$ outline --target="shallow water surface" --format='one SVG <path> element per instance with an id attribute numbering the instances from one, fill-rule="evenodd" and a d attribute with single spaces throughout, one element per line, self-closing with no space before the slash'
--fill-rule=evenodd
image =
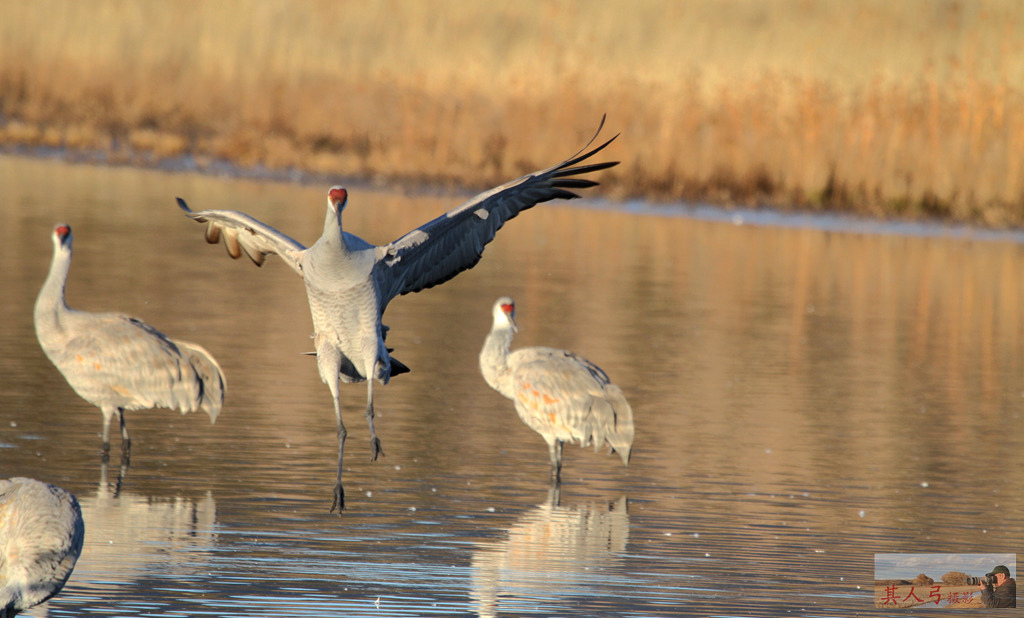
<path id="1" fill-rule="evenodd" d="M 63 593 L 30 616 L 671 616 L 877 615 L 871 593 L 875 552 L 1015 552 L 1024 537 L 1021 414 L 1024 403 L 1024 247 L 1013 237 L 990 238 L 760 225 L 555 204 L 541 205 L 507 224 L 478 266 L 437 288 L 394 300 L 385 317 L 396 356 L 414 370 L 376 390 L 377 428 L 386 456 L 371 464 L 364 419 L 365 385 L 342 387 L 349 436 L 345 474 L 348 510 L 340 517 L 329 513 L 336 453 L 334 410 L 311 357 L 311 325 L 301 281 L 277 259 L 258 268 L 202 241 L 202 227 L 182 216 L 173 197 L 185 197 L 193 208 L 241 209 L 307 244 L 320 236 L 327 188 L 0 157 L 0 290 L 0 476 L 36 477 L 74 491 L 82 505 L 87 527 L 86 549 Z M 227 398 L 219 421 L 161 410 L 127 413 L 134 446 L 129 470 L 100 465 L 101 413 L 77 397 L 44 356 L 35 339 L 31 309 L 51 259 L 50 229 L 61 220 L 74 227 L 76 249 L 66 294 L 74 309 L 129 312 L 174 337 L 199 342 L 218 359 L 227 376 Z M 637 429 L 629 468 L 615 456 L 567 446 L 561 492 L 549 492 L 546 446 L 480 377 L 476 357 L 490 325 L 490 306 L 503 293 L 516 298 L 520 330 L 513 344 L 569 348 L 602 366 L 632 402 Z M 459 198 L 414 197 L 351 186 L 345 228 L 373 242 L 386 242 L 458 204 Z"/>

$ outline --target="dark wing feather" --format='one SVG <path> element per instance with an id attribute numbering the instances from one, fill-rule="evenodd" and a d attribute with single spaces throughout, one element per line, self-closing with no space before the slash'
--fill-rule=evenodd
<path id="1" fill-rule="evenodd" d="M 389 301 L 396 296 L 422 290 L 443 283 L 465 270 L 471 268 L 480 260 L 485 245 L 491 241 L 504 223 L 537 204 L 556 199 L 574 199 L 580 196 L 571 190 L 597 186 L 597 182 L 577 176 L 614 167 L 619 162 L 607 162 L 579 165 L 607 147 L 618 135 L 591 150 L 585 151 L 596 138 L 596 134 L 585 147 L 574 156 L 554 166 L 527 175 L 482 193 L 454 209 L 389 244 L 378 247 L 374 276 L 380 286 L 383 311 Z"/>

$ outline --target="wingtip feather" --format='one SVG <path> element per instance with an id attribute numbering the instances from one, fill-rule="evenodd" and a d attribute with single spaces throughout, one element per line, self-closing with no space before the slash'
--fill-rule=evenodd
<path id="1" fill-rule="evenodd" d="M 582 178 L 566 178 L 553 181 L 552 186 L 564 188 L 585 189 L 597 186 L 601 183 L 593 180 Z"/>
<path id="2" fill-rule="evenodd" d="M 238 234 L 237 230 L 231 229 L 224 229 L 224 245 L 229 255 L 234 259 L 238 259 L 241 255 L 242 251 L 238 239 Z"/>
<path id="3" fill-rule="evenodd" d="M 261 268 L 265 261 L 265 255 L 261 252 L 257 250 L 252 250 L 246 245 L 242 243 L 239 243 L 241 247 L 254 264 Z"/>
<path id="4" fill-rule="evenodd" d="M 548 201 L 556 199 L 563 199 L 567 200 L 576 199 L 580 198 L 581 196 L 571 191 L 556 188 L 552 190 L 547 199 L 542 201 Z"/>
<path id="5" fill-rule="evenodd" d="M 208 243 L 215 244 L 219 241 L 221 234 L 221 227 L 212 221 L 210 221 L 205 232 L 205 238 Z"/>

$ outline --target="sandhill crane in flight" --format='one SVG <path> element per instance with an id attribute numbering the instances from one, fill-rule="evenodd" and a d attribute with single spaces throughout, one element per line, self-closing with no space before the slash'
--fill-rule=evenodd
<path id="1" fill-rule="evenodd" d="M 84 524 L 80 507 L 75 497 L 66 490 L 33 479 L 17 477 L 0 481 L 0 618 L 9 617 L 48 600 L 60 591 L 71 574 L 82 550 L 84 539 Z"/>
<path id="2" fill-rule="evenodd" d="M 122 439 L 121 461 L 123 465 L 129 465 L 131 444 L 124 416 L 124 411 L 161 407 L 181 410 L 182 414 L 203 408 L 214 423 L 224 400 L 225 381 L 219 365 L 207 351 L 198 345 L 169 338 L 151 326 L 135 318 L 119 313 L 92 313 L 70 309 L 65 302 L 65 287 L 72 255 L 72 230 L 63 222 L 53 229 L 54 256 L 49 273 L 36 302 L 34 316 L 37 337 L 45 353 L 79 396 L 101 409 L 103 416 L 103 460 L 108 461 L 110 420 L 116 415 L 119 421 Z"/>
<path id="3" fill-rule="evenodd" d="M 591 362 L 568 351 L 545 347 L 529 347 L 510 352 L 511 342 L 516 331 L 514 301 L 508 297 L 501 297 L 494 304 L 492 310 L 493 324 L 479 356 L 480 369 L 487 384 L 506 397 L 514 401 L 516 411 L 525 424 L 542 436 L 548 445 L 551 464 L 551 479 L 554 485 L 561 483 L 562 445 L 564 441 L 578 441 L 582 447 L 593 445 L 596 451 L 606 442 L 628 466 L 634 435 L 632 410 L 619 387 L 611 383 L 606 373 Z"/>
<path id="4" fill-rule="evenodd" d="M 331 390 L 337 422 L 338 450 L 337 478 L 331 511 L 343 509 L 342 464 L 346 434 L 339 399 L 339 382 L 367 382 L 366 418 L 369 424 L 372 461 L 382 450 L 374 428 L 373 379 L 385 385 L 392 376 L 409 370 L 390 355 L 384 341 L 387 328 L 380 321 L 389 302 L 395 297 L 435 286 L 474 266 L 480 259 L 485 246 L 508 220 L 539 203 L 555 199 L 570 199 L 580 197 L 571 190 L 592 187 L 599 183 L 577 176 L 610 168 L 618 162 L 578 165 L 608 146 L 615 137 L 587 152 L 597 133 L 580 152 L 559 164 L 527 175 L 487 191 L 388 244 L 376 246 L 342 229 L 341 215 L 349 197 L 345 188 L 336 185 L 329 190 L 325 224 L 321 237 L 309 248 L 271 227 L 241 212 L 222 210 L 192 211 L 180 197 L 177 202 L 191 219 L 207 223 L 206 240 L 215 244 L 222 238 L 231 257 L 246 255 L 259 266 L 267 255 L 278 255 L 304 279 L 315 332 L 314 337 L 319 375 Z"/>

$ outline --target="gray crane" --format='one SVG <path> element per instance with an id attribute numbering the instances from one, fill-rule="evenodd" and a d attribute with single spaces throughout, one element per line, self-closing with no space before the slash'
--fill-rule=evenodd
<path id="1" fill-rule="evenodd" d="M 606 373 L 591 362 L 568 351 L 545 347 L 529 347 L 510 352 L 510 345 L 517 329 L 515 321 L 515 303 L 508 296 L 497 299 L 492 308 L 493 324 L 479 356 L 479 366 L 487 384 L 504 396 L 514 401 L 517 413 L 524 423 L 542 436 L 548 445 L 551 464 L 551 479 L 554 486 L 561 482 L 562 446 L 564 441 L 578 441 L 582 447 L 593 445 L 596 450 L 606 443 L 619 454 L 624 464 L 628 466 L 634 435 L 633 412 L 619 387 L 611 383 Z"/>
<path id="2" fill-rule="evenodd" d="M 214 423 L 224 401 L 225 379 L 214 357 L 197 344 L 171 339 L 144 322 L 121 313 L 92 313 L 70 309 L 65 302 L 65 288 L 72 255 L 72 230 L 62 222 L 53 229 L 54 254 L 49 273 L 35 304 L 34 317 L 37 337 L 46 355 L 78 395 L 101 410 L 103 415 L 103 461 L 109 460 L 109 435 L 111 418 L 118 417 L 122 439 L 121 461 L 126 467 L 130 462 L 131 443 L 124 416 L 125 411 L 160 407 L 180 410 L 183 414 L 203 408 Z"/>
<path id="3" fill-rule="evenodd" d="M 331 391 L 337 423 L 338 451 L 337 477 L 331 511 L 344 509 L 342 465 L 346 435 L 339 398 L 339 383 L 367 382 L 366 416 L 370 430 L 371 460 L 376 460 L 382 449 L 374 428 L 373 380 L 386 385 L 391 377 L 409 370 L 392 356 L 385 344 L 387 327 L 380 321 L 389 302 L 397 296 L 433 287 L 476 265 L 486 245 L 506 221 L 537 204 L 555 199 L 579 198 L 571 189 L 583 189 L 599 184 L 580 175 L 611 168 L 617 161 L 576 166 L 604 149 L 616 136 L 587 152 L 601 128 L 581 151 L 563 162 L 493 188 L 386 245 L 377 246 L 343 230 L 341 216 L 349 195 L 344 187 L 334 186 L 329 190 L 326 217 L 322 235 L 309 249 L 277 230 L 238 211 L 216 210 L 193 212 L 181 198 L 176 201 L 191 219 L 207 223 L 206 240 L 216 244 L 222 237 L 230 257 L 239 258 L 243 253 L 260 266 L 267 255 L 278 255 L 304 279 L 314 327 L 314 339 L 319 375 Z"/>
<path id="4" fill-rule="evenodd" d="M 74 495 L 61 488 L 28 478 L 16 477 L 0 481 L 0 618 L 6 618 L 44 602 L 60 592 L 73 570 L 83 547 L 84 537 L 84 524 L 80 507 Z"/>

